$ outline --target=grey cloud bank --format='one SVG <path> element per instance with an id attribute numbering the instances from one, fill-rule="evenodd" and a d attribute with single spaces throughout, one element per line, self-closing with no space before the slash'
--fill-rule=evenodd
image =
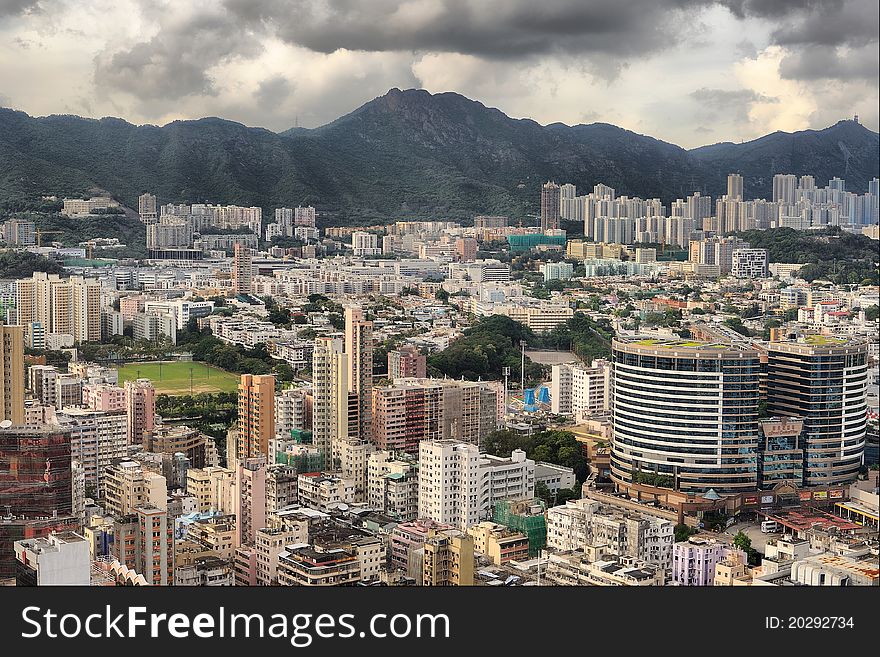
<path id="1" fill-rule="evenodd" d="M 706 140 L 745 139 L 775 129 L 821 128 L 814 121 L 860 113 L 868 126 L 877 129 L 877 37 L 878 4 L 869 0 L 791 1 L 745 0 L 558 0 L 539 3 L 523 0 L 375 0 L 367 3 L 350 0 L 204 0 L 180 3 L 145 0 L 66 2 L 62 0 L 3 0 L 0 4 L 0 71 L 8 104 L 33 113 L 71 112 L 116 114 L 139 123 L 218 115 L 280 131 L 295 124 L 318 126 L 394 86 L 456 91 L 496 106 L 512 116 L 573 123 L 590 116 L 691 147 Z M 76 92 L 35 84 L 34 75 L 51 69 Z M 28 48 L 28 62 L 17 71 L 15 57 L 36 40 L 41 48 Z M 706 132 L 698 135 L 685 127 L 695 122 Z M 662 112 L 651 112 L 661 98 Z M 40 38 L 54 28 L 53 38 Z"/>

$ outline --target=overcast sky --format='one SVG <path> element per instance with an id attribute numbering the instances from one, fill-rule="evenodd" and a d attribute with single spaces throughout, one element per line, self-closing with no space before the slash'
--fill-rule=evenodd
<path id="1" fill-rule="evenodd" d="M 395 87 L 458 92 L 515 117 L 530 117 L 544 124 L 606 122 L 688 147 L 728 140 L 747 140 L 775 130 L 822 128 L 858 113 L 866 126 L 878 130 L 878 0 L 0 0 L 0 104 L 38 115 L 69 113 L 92 117 L 117 116 L 135 123 L 163 124 L 176 119 L 218 116 L 273 130 L 322 125 Z"/>

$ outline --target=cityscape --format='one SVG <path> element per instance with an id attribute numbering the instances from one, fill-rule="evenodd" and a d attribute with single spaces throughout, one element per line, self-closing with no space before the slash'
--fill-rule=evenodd
<path id="1" fill-rule="evenodd" d="M 360 227 L 320 225 L 315 207 L 274 208 L 175 203 L 144 192 L 136 205 L 148 253 L 146 259 L 113 258 L 113 239 L 72 246 L 50 241 L 27 214 L 3 222 L 6 254 L 34 266 L 33 274 L 3 281 L 3 421 L 0 425 L 0 575 L 9 585 L 279 586 L 869 586 L 878 585 L 878 280 L 878 179 L 859 195 L 837 177 L 820 187 L 811 175 L 776 174 L 771 198 L 746 200 L 742 175 L 730 173 L 726 193 L 715 200 L 698 192 L 670 203 L 621 195 L 601 182 L 584 195 L 572 184 L 542 183 L 535 227 L 505 216 L 475 216 L 470 225 L 433 219 Z M 108 196 L 56 199 L 58 215 L 97 221 L 121 205 Z M 838 250 L 846 268 L 827 262 L 797 262 L 797 249 Z"/>
<path id="2" fill-rule="evenodd" d="M 635 2 L 408 1 L 359 2 L 22 0 L 0 4 L 0 587 L 23 608 L 8 625 L 25 638 L 136 638 L 301 638 L 294 611 L 315 616 L 324 605 L 285 587 L 346 588 L 345 611 L 382 611 L 349 626 L 330 613 L 338 638 L 443 638 L 435 616 L 424 636 L 421 612 L 442 612 L 447 627 L 479 626 L 474 645 L 531 634 L 547 643 L 550 629 L 582 621 L 600 629 L 606 617 L 652 638 L 658 623 L 706 627 L 718 639 L 800 626 L 810 590 L 880 586 L 880 164 L 877 5 L 863 0 L 770 3 L 749 1 Z M 689 588 L 687 606 L 614 604 L 608 587 Z M 720 587 L 773 587 L 799 592 L 762 610 Z M 863 618 L 829 602 L 819 612 L 838 629 L 867 628 Z M 605 587 L 598 602 L 558 598 L 573 588 Z M 213 589 L 204 603 L 188 596 L 201 587 L 262 588 L 258 592 Z M 508 590 L 509 609 L 472 588 Z M 283 620 L 277 637 L 262 606 L 272 603 Z M 217 632 L 203 635 L 193 606 L 196 602 Z M 127 637 L 112 621 L 112 612 L 128 613 Z M 451 590 L 476 602 L 437 603 Z M 174 588 L 162 601 L 139 587 Z M 701 606 L 697 588 L 718 596 Z M 65 603 L 62 587 L 82 587 Z"/>

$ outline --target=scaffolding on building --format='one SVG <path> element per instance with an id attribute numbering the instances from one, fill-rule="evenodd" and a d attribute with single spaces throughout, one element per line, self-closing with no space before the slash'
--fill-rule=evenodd
<path id="1" fill-rule="evenodd" d="M 529 542 L 529 557 L 537 557 L 546 545 L 546 529 L 545 506 L 542 500 L 535 499 L 526 500 L 503 500 L 496 502 L 493 517 L 494 522 L 527 535 Z"/>
<path id="2" fill-rule="evenodd" d="M 294 467 L 297 474 L 320 472 L 324 469 L 324 461 L 323 452 L 310 450 L 299 452 L 276 452 L 276 463 L 282 464 Z"/>
<path id="3" fill-rule="evenodd" d="M 297 429 L 291 429 L 290 433 L 292 439 L 296 442 L 300 444 L 312 444 L 313 431 Z"/>

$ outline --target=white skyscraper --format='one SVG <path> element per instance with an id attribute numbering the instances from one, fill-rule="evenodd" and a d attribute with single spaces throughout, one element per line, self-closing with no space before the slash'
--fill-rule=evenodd
<path id="1" fill-rule="evenodd" d="M 551 398 L 551 412 L 564 415 L 574 415 L 579 418 L 610 409 L 611 364 L 603 360 L 594 360 L 589 368 L 581 363 L 565 363 L 553 365 L 552 369 L 550 394 Z"/>
<path id="2" fill-rule="evenodd" d="M 534 496 L 535 462 L 527 458 L 523 450 L 514 450 L 509 458 L 504 458 L 482 454 L 476 445 L 449 440 L 435 440 L 421 442 L 419 454 L 419 486 L 418 517 L 450 524 L 464 530 L 489 517 L 497 501 L 504 499 L 520 499 Z"/>
<path id="3" fill-rule="evenodd" d="M 352 246 L 355 257 L 359 257 L 377 255 L 381 255 L 381 249 L 379 245 L 379 240 L 377 234 L 361 231 L 352 232 Z"/>
<path id="4" fill-rule="evenodd" d="M 347 355 L 343 351 L 343 340 L 339 337 L 318 337 L 315 341 L 313 356 L 313 445 L 321 450 L 328 461 L 334 440 L 346 439 L 348 435 L 348 376 L 349 372 Z"/>

